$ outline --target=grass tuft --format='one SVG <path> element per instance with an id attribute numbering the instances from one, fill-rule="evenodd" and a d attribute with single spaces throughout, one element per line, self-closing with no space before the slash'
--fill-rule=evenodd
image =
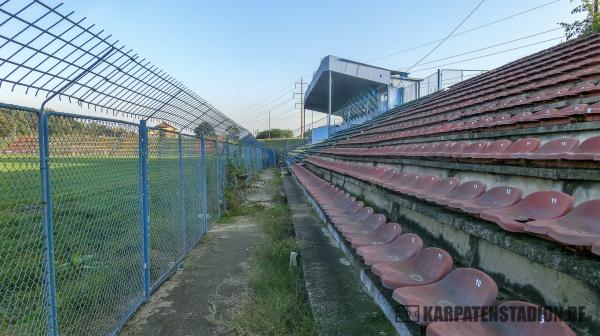
<path id="1" fill-rule="evenodd" d="M 310 309 L 302 272 L 300 267 L 289 268 L 289 256 L 291 251 L 298 251 L 297 243 L 294 238 L 289 207 L 280 198 L 274 207 L 255 210 L 251 215 L 261 222 L 266 237 L 260 240 L 254 247 L 248 277 L 248 290 L 232 313 L 230 334 L 239 335 L 316 335 L 316 328 Z M 279 195 L 281 188 L 281 177 L 277 173 L 269 187 L 272 191 Z"/>

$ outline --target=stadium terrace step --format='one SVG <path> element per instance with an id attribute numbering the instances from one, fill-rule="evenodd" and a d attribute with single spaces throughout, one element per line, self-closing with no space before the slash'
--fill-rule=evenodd
<path id="1" fill-rule="evenodd" d="M 426 325 L 432 322 L 425 313 L 426 307 L 445 307 L 450 306 L 471 307 L 475 306 L 480 307 L 487 307 L 492 305 L 496 298 L 498 291 L 497 285 L 493 279 L 484 272 L 470 268 L 460 268 L 454 270 L 441 280 L 428 285 L 405 287 L 395 289 L 393 293 L 393 298 L 399 303 L 405 306 L 409 312 L 409 316 L 414 322 L 422 325 Z M 456 311 L 450 311 L 449 318 L 453 320 L 461 317 L 455 315 Z M 477 311 L 473 311 L 473 317 L 479 316 Z"/>
<path id="2" fill-rule="evenodd" d="M 413 256 L 421 250 L 423 243 L 419 236 L 412 234 L 403 234 L 396 237 L 393 241 L 388 244 L 375 246 L 364 246 L 357 248 L 356 252 L 363 258 L 366 265 L 370 266 L 380 262 L 393 261 L 398 261 L 406 259 Z"/>
<path id="3" fill-rule="evenodd" d="M 449 206 L 458 208 L 469 213 L 477 214 L 484 210 L 505 208 L 513 205 L 521 201 L 522 197 L 522 192 L 520 189 L 508 186 L 498 186 L 500 187 L 495 187 L 487 191 L 479 197 L 471 200 L 459 201 L 453 201 L 448 203 Z"/>
<path id="4" fill-rule="evenodd" d="M 364 234 L 362 233 L 350 233 L 345 236 L 346 240 L 351 243 L 351 245 L 354 249 L 363 246 L 376 246 L 388 244 L 401 234 L 402 230 L 401 225 L 394 223 L 388 223 L 380 226 L 372 232 Z"/>
<path id="5" fill-rule="evenodd" d="M 480 213 L 481 218 L 490 221 L 494 222 L 506 231 L 515 232 L 524 232 L 524 224 L 530 221 L 554 219 L 564 215 L 572 209 L 574 200 L 570 195 L 561 192 L 553 191 L 539 191 L 528 195 L 520 202 L 512 206 L 504 208 L 498 209 L 485 210 Z"/>
<path id="6" fill-rule="evenodd" d="M 508 312 L 506 321 L 501 321 L 499 314 L 497 321 L 490 321 L 482 322 L 478 321 L 440 322 L 434 322 L 428 325 L 426 332 L 426 336 L 456 336 L 473 335 L 484 336 L 515 335 L 548 336 L 575 336 L 575 334 L 567 324 L 559 319 L 551 312 L 536 305 L 520 301 L 509 301 L 498 305 L 498 311 Z M 516 317 L 521 309 L 526 314 L 533 309 L 536 312 L 535 319 L 523 321 L 519 321 Z M 511 311 L 515 312 L 511 319 Z"/>
<path id="7" fill-rule="evenodd" d="M 452 267 L 453 263 L 452 257 L 443 249 L 433 247 L 429 247 L 420 251 L 416 254 L 407 259 L 399 261 L 387 261 L 374 264 L 371 268 L 372 272 L 381 278 L 382 283 L 386 288 L 393 289 L 404 287 L 424 285 L 433 283 L 439 281 L 449 273 Z M 420 241 L 417 235 L 414 239 Z"/>
<path id="8" fill-rule="evenodd" d="M 600 242 L 600 200 L 593 200 L 582 203 L 565 215 L 556 219 L 534 221 L 526 223 L 524 227 L 525 231 L 543 235 L 550 237 L 564 244 L 580 246 L 591 246 L 597 242 Z"/>

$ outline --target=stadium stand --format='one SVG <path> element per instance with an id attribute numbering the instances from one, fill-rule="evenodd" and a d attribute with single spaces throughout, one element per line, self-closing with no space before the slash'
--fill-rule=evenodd
<path id="1" fill-rule="evenodd" d="M 431 306 L 471 305 L 501 307 L 583 307 L 586 315 L 575 320 L 562 311 L 542 312 L 532 321 L 454 321 L 434 322 L 421 319 L 415 321 L 427 335 L 502 335 L 506 334 L 545 335 L 596 335 L 600 333 L 600 222 L 600 82 L 600 34 L 573 40 L 534 54 L 393 109 L 361 125 L 340 132 L 319 144 L 299 148 L 287 155 L 292 173 L 361 261 L 384 288 L 394 290 L 389 299 L 402 305 Z"/>

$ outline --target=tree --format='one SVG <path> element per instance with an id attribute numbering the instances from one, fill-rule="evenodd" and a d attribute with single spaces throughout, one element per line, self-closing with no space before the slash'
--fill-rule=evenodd
<path id="1" fill-rule="evenodd" d="M 293 134 L 292 130 L 286 129 L 279 129 L 275 128 L 275 129 L 260 131 L 256 136 L 257 139 L 280 138 L 292 138 Z"/>
<path id="2" fill-rule="evenodd" d="M 577 20 L 572 23 L 558 23 L 565 31 L 566 38 L 569 39 L 577 37 L 583 37 L 588 36 L 596 32 L 600 32 L 600 25 L 599 0 L 580 0 L 581 4 L 575 7 L 571 12 L 571 14 L 586 13 L 586 17 L 582 20 Z"/>
<path id="3" fill-rule="evenodd" d="M 197 126 L 194 130 L 194 134 L 198 136 L 202 135 L 207 136 L 211 136 L 215 137 L 216 135 L 215 129 L 214 129 L 213 125 L 206 121 L 203 121 L 202 123 Z"/>
<path id="4" fill-rule="evenodd" d="M 231 139 L 238 140 L 241 132 L 240 128 L 236 125 L 230 125 L 226 130 L 227 133 Z"/>

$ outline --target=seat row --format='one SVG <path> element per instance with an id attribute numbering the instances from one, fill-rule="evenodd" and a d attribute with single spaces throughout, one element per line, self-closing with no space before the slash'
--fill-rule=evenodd
<path id="1" fill-rule="evenodd" d="M 497 296 L 498 288 L 494 280 L 484 272 L 471 268 L 453 268 L 453 259 L 445 250 L 434 247 L 423 248 L 423 241 L 418 235 L 410 233 L 402 234 L 402 226 L 395 223 L 386 223 L 385 216 L 373 213 L 373 208 L 365 207 L 362 202 L 316 176 L 300 165 L 295 165 L 290 168 L 297 179 L 317 203 L 342 236 L 371 269 L 381 280 L 383 286 L 393 290 L 393 299 L 406 307 L 410 319 L 416 323 L 427 326 L 427 335 L 503 335 L 507 334 L 532 335 L 574 335 L 574 331 L 548 311 L 540 310 L 538 306 L 523 301 L 510 301 L 500 304 L 497 308 L 508 307 L 515 309 L 535 308 L 539 313 L 535 318 L 527 321 L 480 322 L 476 319 L 486 315 L 486 308 L 491 311 Z M 442 319 L 425 314 L 427 307 L 482 307 L 471 316 L 463 315 L 456 309 Z"/>
<path id="2" fill-rule="evenodd" d="M 561 109 L 546 109 L 536 112 L 524 112 L 514 115 L 506 114 L 502 114 L 495 117 L 483 117 L 467 121 L 447 122 L 434 126 L 424 127 L 418 127 L 407 130 L 400 131 L 397 129 L 405 129 L 408 125 L 402 125 L 397 128 L 389 130 L 382 134 L 362 135 L 339 141 L 341 144 L 370 143 L 420 136 L 428 136 L 447 133 L 464 131 L 478 129 L 482 130 L 501 127 L 514 126 L 518 124 L 529 124 L 534 125 L 538 122 L 549 119 L 562 119 L 580 115 L 600 115 L 600 103 L 593 104 L 577 104 L 568 106 Z"/>
<path id="3" fill-rule="evenodd" d="M 600 136 L 595 136 L 581 142 L 577 139 L 570 137 L 562 137 L 550 140 L 541 145 L 540 139 L 533 137 L 520 139 L 514 142 L 504 139 L 493 141 L 480 140 L 472 142 L 466 141 L 452 141 L 393 146 L 385 146 L 370 148 L 335 147 L 322 149 L 321 152 L 330 154 L 360 156 L 395 156 L 418 157 L 440 157 L 461 158 L 494 159 L 557 160 L 587 160 L 600 161 Z"/>
<path id="4" fill-rule="evenodd" d="M 490 103 L 481 106 L 476 109 L 470 111 L 454 113 L 447 117 L 437 118 L 437 122 L 449 120 L 455 120 L 474 115 L 495 112 L 504 109 L 521 107 L 527 105 L 541 103 L 558 99 L 573 98 L 582 95 L 590 95 L 600 93 L 600 84 L 590 81 L 575 86 L 572 88 L 555 88 L 535 93 L 525 96 L 510 98 L 500 102 Z M 455 124 L 452 130 L 462 130 L 478 128 L 493 127 L 497 125 L 494 121 L 501 121 L 500 125 L 504 125 L 528 122 L 533 122 L 545 119 L 554 118 L 564 118 L 579 115 L 590 115 L 600 113 L 600 104 L 575 104 L 559 109 L 545 109 L 535 113 L 530 112 L 524 115 L 519 114 L 515 115 L 515 119 L 510 120 L 510 114 L 502 114 L 499 118 L 483 117 L 468 121 L 462 124 Z M 363 134 L 370 134 L 394 131 L 408 127 L 422 126 L 427 123 L 433 123 L 422 120 L 409 121 L 391 125 L 381 126 L 364 132 Z M 441 131 L 442 129 L 434 127 L 434 130 Z M 443 129 L 447 132 L 451 130 Z"/>
<path id="5" fill-rule="evenodd" d="M 496 224 L 506 231 L 521 233 L 526 232 L 567 245 L 591 247 L 593 253 L 600 255 L 600 200 L 592 200 L 584 202 L 573 208 L 574 200 L 572 196 L 562 192 L 549 190 L 533 192 L 523 198 L 521 189 L 511 186 L 498 186 L 487 190 L 487 185 L 479 181 L 468 181 L 462 182 L 456 178 L 443 178 L 432 175 L 426 176 L 415 173 L 405 173 L 395 169 L 352 164 L 343 162 L 335 162 L 309 156 L 305 161 L 311 164 L 381 186 L 392 191 L 414 197 L 452 209 L 464 212 Z"/>
<path id="6" fill-rule="evenodd" d="M 457 84 L 449 90 L 436 94 L 435 99 L 427 100 L 418 105 L 400 109 L 380 125 L 372 126 L 369 130 L 377 131 L 381 126 L 424 117 L 445 118 L 441 113 L 462 109 L 464 115 L 470 115 L 482 113 L 486 111 L 497 110 L 496 104 L 508 106 L 513 103 L 509 101 L 496 102 L 499 98 L 511 96 L 510 100 L 517 101 L 523 101 L 518 95 L 527 94 L 531 96 L 531 90 L 543 89 L 553 85 L 563 84 L 578 79 L 585 79 L 597 75 L 600 71 L 599 65 L 600 61 L 598 44 L 590 41 L 597 41 L 600 36 L 596 35 L 588 40 L 576 41 L 574 45 L 562 44 L 547 50 L 534 57 L 536 61 L 526 67 L 521 67 L 520 63 L 531 63 L 526 59 L 519 60 Z M 594 82 L 577 83 L 573 89 L 578 90 L 578 86 L 587 86 L 593 91 Z M 590 94 L 594 92 L 583 90 L 581 94 Z M 554 93 L 546 98 L 554 99 Z M 531 102 L 539 102 L 543 101 L 539 99 Z"/>

